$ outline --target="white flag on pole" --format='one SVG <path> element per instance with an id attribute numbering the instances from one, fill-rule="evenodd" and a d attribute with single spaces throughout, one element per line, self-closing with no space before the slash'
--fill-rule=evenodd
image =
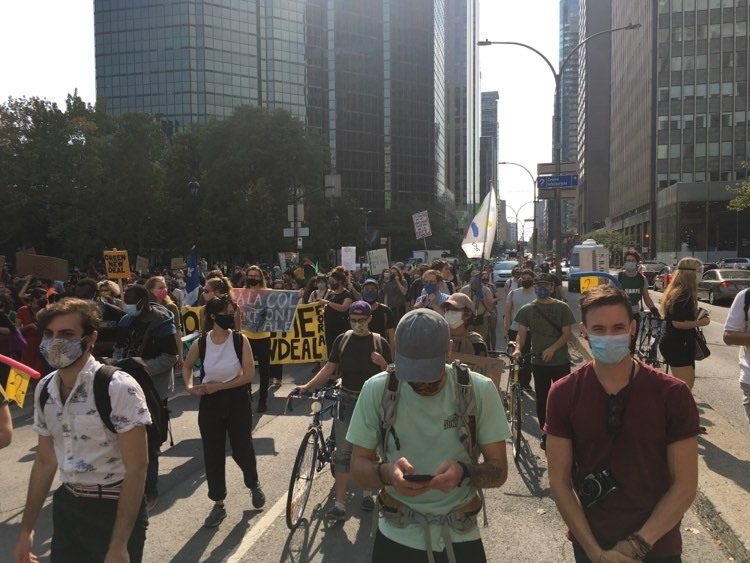
<path id="1" fill-rule="evenodd" d="M 497 225 L 497 205 L 494 187 L 491 187 L 478 212 L 468 227 L 462 243 L 462 248 L 468 258 L 479 258 L 490 259 L 492 248 L 495 237 Z"/>

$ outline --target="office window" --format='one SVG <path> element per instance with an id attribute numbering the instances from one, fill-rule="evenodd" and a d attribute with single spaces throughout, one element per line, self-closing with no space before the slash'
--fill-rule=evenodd
<path id="1" fill-rule="evenodd" d="M 683 128 L 686 129 L 692 129 L 694 125 L 694 116 L 691 114 L 684 114 L 682 118 L 683 120 Z"/>
<path id="2" fill-rule="evenodd" d="M 696 114 L 695 119 L 696 124 L 696 128 L 705 128 L 706 124 L 706 114 Z"/>
<path id="3" fill-rule="evenodd" d="M 669 184 L 668 179 L 668 175 L 666 174 L 658 174 L 657 176 L 658 186 L 661 188 L 667 187 Z"/>
<path id="4" fill-rule="evenodd" d="M 734 83 L 730 82 L 724 82 L 721 86 L 721 91 L 722 95 L 729 96 L 731 96 L 735 94 L 735 92 Z"/>
<path id="5" fill-rule="evenodd" d="M 670 99 L 673 100 L 680 100 L 682 96 L 682 87 L 678 85 L 676 86 L 672 86 L 670 89 Z"/>
<path id="6" fill-rule="evenodd" d="M 724 127 L 731 127 L 732 125 L 732 113 L 730 112 L 725 112 L 721 114 L 721 126 Z"/>
<path id="7" fill-rule="evenodd" d="M 697 157 L 705 157 L 706 155 L 706 143 L 696 143 L 694 146 L 694 155 Z"/>
<path id="8" fill-rule="evenodd" d="M 699 40 L 708 38 L 707 37 L 707 25 L 705 24 L 698 24 L 696 31 L 696 39 L 700 39 Z"/>
<path id="9" fill-rule="evenodd" d="M 734 120 L 736 125 L 744 125 L 746 120 L 746 112 L 744 111 L 737 111 L 736 113 L 735 111 L 735 116 Z"/>
<path id="10" fill-rule="evenodd" d="M 722 7 L 729 8 L 735 7 L 734 6 L 735 0 L 723 0 L 722 3 Z"/>
<path id="11" fill-rule="evenodd" d="M 739 22 L 735 22 L 735 35 L 739 37 L 739 36 L 743 36 L 747 35 L 747 22 L 745 21 L 737 21 Z"/>
<path id="12" fill-rule="evenodd" d="M 705 98 L 707 94 L 707 85 L 705 84 L 699 84 L 695 85 L 695 97 L 698 98 Z"/>
<path id="13" fill-rule="evenodd" d="M 659 159 L 663 159 L 667 158 L 669 149 L 668 145 L 657 145 L 657 158 Z"/>
<path id="14" fill-rule="evenodd" d="M 682 182 L 689 182 L 687 183 L 693 182 L 693 177 L 694 179 L 693 173 L 689 172 L 683 172 L 682 175 Z"/>
<path id="15" fill-rule="evenodd" d="M 660 101 L 664 102 L 669 100 L 670 91 L 669 87 L 659 87 L 659 101 Z M 704 95 L 705 97 L 705 93 L 704 91 Z"/>
<path id="16" fill-rule="evenodd" d="M 692 55 L 685 55 L 683 58 L 683 70 L 687 71 L 689 70 L 693 70 L 694 68 L 694 56 Z"/>
<path id="17" fill-rule="evenodd" d="M 666 130 L 668 127 L 669 121 L 669 117 L 667 116 L 659 116 L 658 119 L 658 130 Z"/>
<path id="18" fill-rule="evenodd" d="M 658 12 L 661 13 L 669 13 L 669 0 L 659 0 L 658 3 Z"/>
<path id="19" fill-rule="evenodd" d="M 672 158 L 676 158 L 680 157 L 681 151 L 681 145 L 677 144 L 673 144 L 669 146 L 669 157 Z"/>
<path id="20" fill-rule="evenodd" d="M 733 173 L 730 171 L 724 171 L 726 172 L 721 172 L 720 176 L 720 180 L 725 181 L 729 180 L 733 180 Z"/>
<path id="21" fill-rule="evenodd" d="M 720 124 L 720 115 L 717 113 L 711 113 L 709 116 L 709 127 L 714 128 L 718 128 Z"/>
<path id="22" fill-rule="evenodd" d="M 721 6 L 721 0 L 709 0 L 709 9 L 720 8 Z"/>
<path id="23" fill-rule="evenodd" d="M 674 42 L 678 42 L 682 41 L 682 28 L 680 27 L 676 27 L 672 28 L 672 41 Z"/>
<path id="24" fill-rule="evenodd" d="M 734 53 L 730 52 L 725 52 L 722 61 L 722 67 L 725 68 L 732 68 L 734 65 Z"/>
<path id="25" fill-rule="evenodd" d="M 719 143 L 717 142 L 709 142 L 708 145 L 708 151 L 707 153 L 709 157 L 714 156 L 719 156 Z"/>
<path id="26" fill-rule="evenodd" d="M 694 177 L 694 181 L 697 182 L 704 182 L 705 180 L 705 172 L 695 172 Z"/>
<path id="27" fill-rule="evenodd" d="M 708 0 L 696 0 L 696 8 L 699 10 L 706 10 L 708 6 Z"/>
<path id="28" fill-rule="evenodd" d="M 682 0 L 672 0 L 671 6 L 673 12 L 678 12 L 682 11 Z"/>
<path id="29" fill-rule="evenodd" d="M 691 11 L 695 9 L 695 0 L 683 0 L 683 11 Z"/>
<path id="30" fill-rule="evenodd" d="M 682 58 L 681 56 L 671 57 L 671 67 L 670 67 L 672 71 L 678 71 L 682 70 Z"/>
<path id="31" fill-rule="evenodd" d="M 725 141 L 721 143 L 721 155 L 724 156 L 732 156 L 733 144 L 731 141 Z"/>
<path id="32" fill-rule="evenodd" d="M 673 116 L 671 119 L 671 130 L 680 130 L 681 128 L 681 117 L 679 116 Z"/>
<path id="33" fill-rule="evenodd" d="M 670 34 L 670 30 L 666 28 L 662 28 L 664 29 L 658 29 L 658 42 L 661 43 L 665 43 L 669 41 Z"/>
<path id="34" fill-rule="evenodd" d="M 692 98 L 694 97 L 695 89 L 694 85 L 684 85 L 683 88 L 683 97 L 686 99 Z"/>
<path id="35" fill-rule="evenodd" d="M 713 98 L 719 96 L 721 85 L 718 83 L 710 83 L 708 89 L 709 97 Z"/>

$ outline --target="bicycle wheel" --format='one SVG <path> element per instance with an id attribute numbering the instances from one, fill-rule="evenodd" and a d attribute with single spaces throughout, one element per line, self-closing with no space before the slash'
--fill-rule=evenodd
<path id="1" fill-rule="evenodd" d="M 307 504 L 315 475 L 319 447 L 316 429 L 310 429 L 304 436 L 297 453 L 289 485 L 286 507 L 286 522 L 289 529 L 294 529 L 301 519 Z"/>
<path id="2" fill-rule="evenodd" d="M 522 427 L 523 412 L 522 409 L 522 390 L 519 383 L 515 382 L 512 387 L 511 394 L 511 409 L 510 418 L 513 459 L 517 462 L 521 449 Z"/>

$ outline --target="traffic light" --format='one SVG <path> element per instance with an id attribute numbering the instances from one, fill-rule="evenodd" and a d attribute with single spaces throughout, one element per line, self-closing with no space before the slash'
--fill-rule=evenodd
<path id="1" fill-rule="evenodd" d="M 646 232 L 644 235 L 645 240 L 648 241 L 650 240 L 650 233 Z"/>

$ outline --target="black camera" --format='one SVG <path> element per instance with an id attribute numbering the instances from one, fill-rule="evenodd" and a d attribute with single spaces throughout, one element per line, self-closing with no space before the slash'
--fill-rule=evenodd
<path id="1" fill-rule="evenodd" d="M 584 507 L 588 508 L 596 504 L 603 498 L 618 488 L 614 479 L 608 469 L 604 469 L 598 472 L 590 474 L 584 477 L 578 489 L 578 495 L 581 502 Z"/>

